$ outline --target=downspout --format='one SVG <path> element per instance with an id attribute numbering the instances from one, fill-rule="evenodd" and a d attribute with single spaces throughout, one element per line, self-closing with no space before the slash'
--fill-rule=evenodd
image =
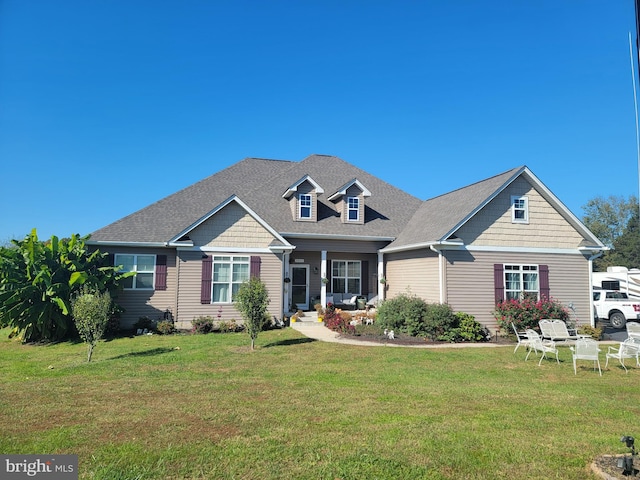
<path id="1" fill-rule="evenodd" d="M 593 261 L 603 255 L 602 250 L 596 254 L 592 255 L 588 260 L 588 264 L 589 276 L 588 274 L 589 282 L 589 295 L 590 301 L 589 299 L 590 309 L 589 307 L 590 313 L 589 312 L 590 323 L 591 327 L 595 328 L 595 322 L 594 309 L 592 305 L 592 298 L 593 286 L 592 275 L 593 267 L 592 265 Z"/>
<path id="2" fill-rule="evenodd" d="M 430 249 L 434 252 L 438 254 L 438 272 L 439 280 L 438 285 L 439 283 L 439 303 L 443 304 L 445 303 L 444 292 L 444 278 L 443 274 L 444 270 L 443 263 L 443 256 L 441 251 L 437 249 L 434 245 L 430 245 Z"/>

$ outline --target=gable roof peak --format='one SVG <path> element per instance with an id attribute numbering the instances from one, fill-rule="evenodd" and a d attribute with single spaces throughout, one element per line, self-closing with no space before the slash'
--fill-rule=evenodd
<path id="1" fill-rule="evenodd" d="M 315 189 L 317 194 L 323 194 L 324 192 L 323 188 L 316 182 L 312 179 L 310 175 L 307 174 L 290 186 L 288 188 L 282 196 L 284 198 L 288 198 L 297 191 L 299 186 L 305 182 L 312 184 Z"/>
<path id="2" fill-rule="evenodd" d="M 347 191 L 351 186 L 355 185 L 361 190 L 364 197 L 370 197 L 371 193 L 360 181 L 354 178 L 342 186 L 332 195 L 327 200 L 334 200 L 342 196 L 346 195 Z"/>

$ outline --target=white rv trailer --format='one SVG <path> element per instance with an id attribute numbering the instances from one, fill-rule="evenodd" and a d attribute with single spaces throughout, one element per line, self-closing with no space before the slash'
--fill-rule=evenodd
<path id="1" fill-rule="evenodd" d="M 628 297 L 640 298 L 640 269 L 635 268 L 631 269 L 621 266 L 609 266 L 606 272 L 592 272 L 592 281 L 593 287 L 608 290 L 615 290 L 627 293 Z"/>

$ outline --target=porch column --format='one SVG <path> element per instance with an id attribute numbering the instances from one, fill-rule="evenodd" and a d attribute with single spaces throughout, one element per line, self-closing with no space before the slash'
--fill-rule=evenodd
<path id="1" fill-rule="evenodd" d="M 327 273 L 327 251 L 322 249 L 321 254 L 321 265 L 320 269 L 322 277 L 320 278 L 328 278 Z M 325 283 L 321 281 L 321 305 L 326 309 L 327 286 Z"/>
<path id="2" fill-rule="evenodd" d="M 377 279 L 378 283 L 377 287 L 378 297 L 379 302 L 385 300 L 385 289 L 386 283 L 381 283 L 380 281 L 384 276 L 384 263 L 383 258 L 384 254 L 378 251 L 378 264 L 377 268 L 378 270 L 378 275 Z"/>

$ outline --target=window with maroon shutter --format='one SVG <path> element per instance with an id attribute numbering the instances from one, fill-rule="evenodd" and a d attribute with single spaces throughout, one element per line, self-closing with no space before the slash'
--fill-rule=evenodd
<path id="1" fill-rule="evenodd" d="M 202 261 L 201 286 L 201 304 L 211 304 L 212 279 L 212 256 L 205 256 Z"/>
<path id="2" fill-rule="evenodd" d="M 250 276 L 251 278 L 255 277 L 259 279 L 260 277 L 261 261 L 261 257 L 257 256 L 251 256 L 250 261 Z"/>
<path id="3" fill-rule="evenodd" d="M 155 288 L 157 290 L 167 290 L 167 255 L 159 255 L 156 257 Z"/>
<path id="4" fill-rule="evenodd" d="M 495 303 L 497 304 L 501 302 L 505 299 L 504 290 L 504 277 L 503 272 L 504 272 L 502 264 L 494 264 L 494 293 Z"/>

